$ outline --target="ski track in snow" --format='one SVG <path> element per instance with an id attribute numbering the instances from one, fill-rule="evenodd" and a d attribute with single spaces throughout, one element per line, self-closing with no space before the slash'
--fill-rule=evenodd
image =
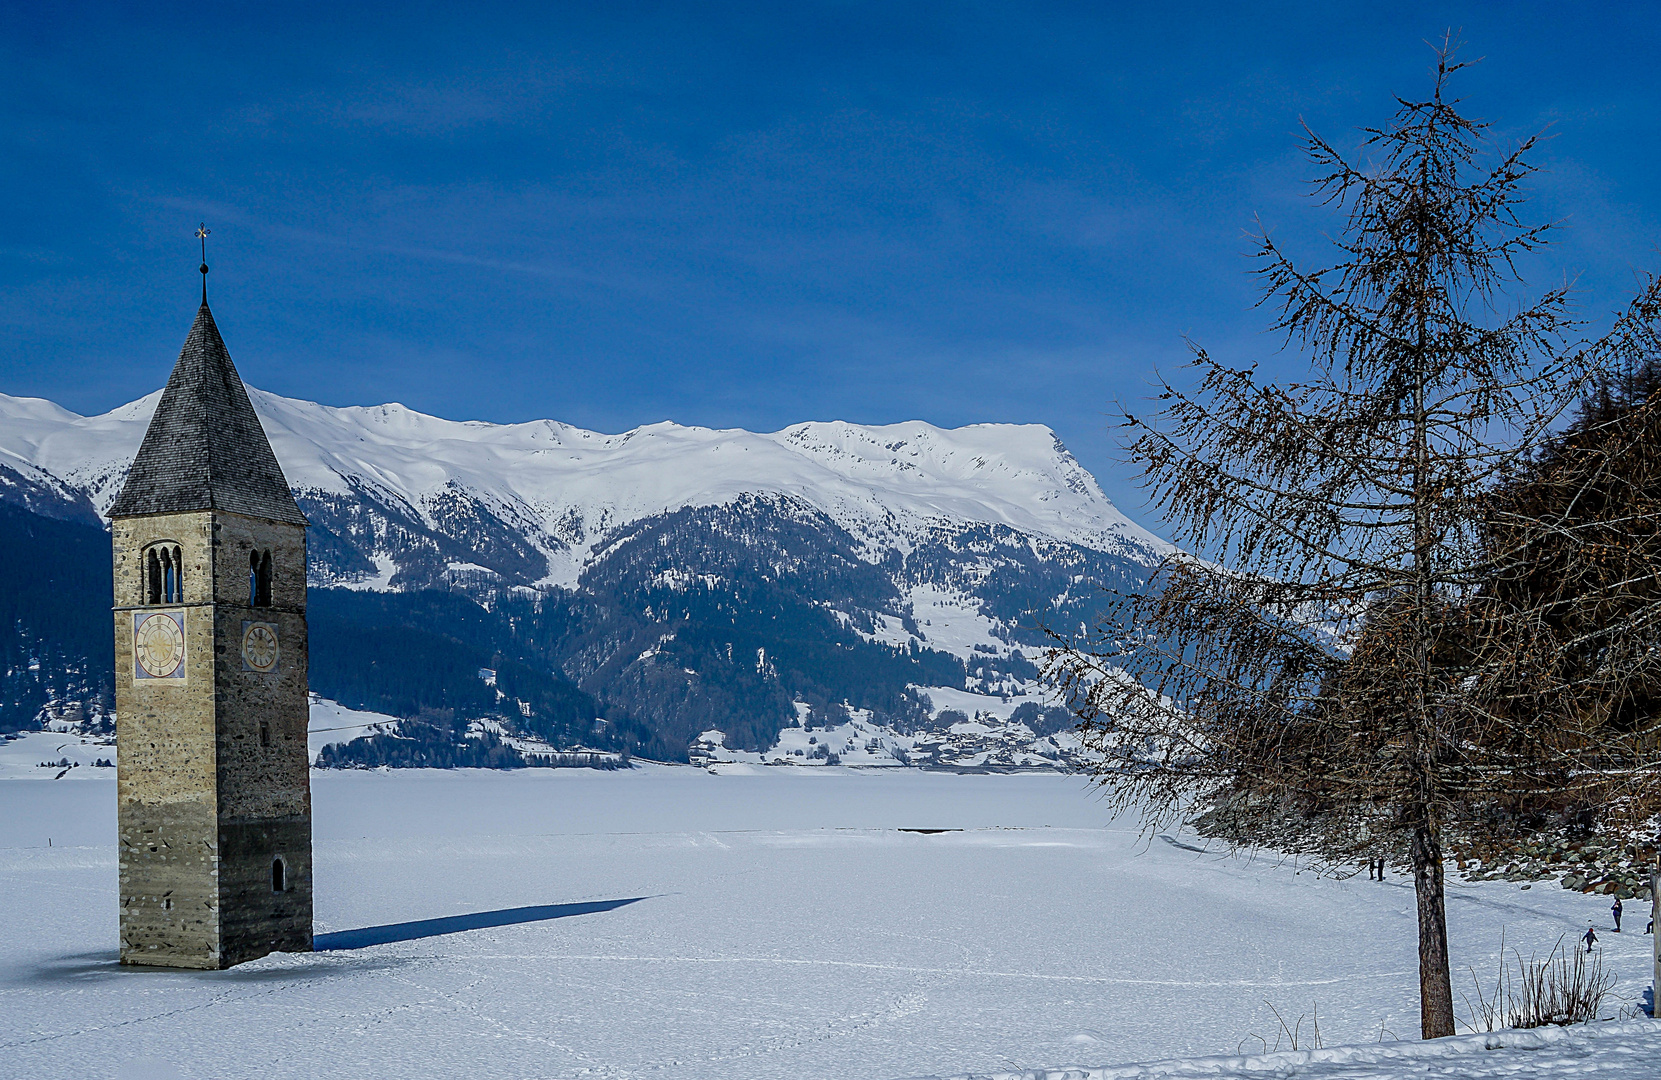
<path id="1" fill-rule="evenodd" d="M 611 911 L 328 953 L 272 956 L 222 973 L 118 969 L 112 770 L 65 783 L 0 781 L 0 1077 L 439 1077 L 880 1080 L 921 1076 L 1045 1080 L 1217 1077 L 1370 1080 L 1399 1076 L 1611 1079 L 1655 1074 L 1661 1027 L 1648 1021 L 1420 1043 L 1379 1038 L 1417 1030 L 1413 903 L 1405 882 L 1319 879 L 1282 857 L 1235 858 L 1193 851 L 1197 838 L 1178 833 L 1157 844 L 1132 821 L 1111 821 L 1082 778 L 1048 774 L 960 776 L 911 770 L 765 769 L 719 776 L 688 768 L 649 767 L 619 774 L 573 770 L 314 772 L 319 932 L 525 905 L 649 897 Z M 1449 887 L 1456 982 L 1493 969 L 1503 925 L 1508 946 L 1541 953 L 1590 919 L 1607 926 L 1604 898 L 1492 882 Z M 1269 1002 L 1292 1020 L 1318 1004 L 1325 1050 L 1246 1055 L 1277 1030 Z M 1647 984 L 1649 937 L 1604 932 L 1605 954 L 1628 1001 Z"/>

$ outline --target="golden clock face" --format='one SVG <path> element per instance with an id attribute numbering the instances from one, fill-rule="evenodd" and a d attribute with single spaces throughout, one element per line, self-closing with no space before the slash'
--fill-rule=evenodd
<path id="1" fill-rule="evenodd" d="M 135 675 L 158 679 L 181 678 L 185 647 L 181 615 L 174 613 L 154 613 L 142 616 L 135 621 L 134 635 Z"/>
<path id="2" fill-rule="evenodd" d="M 248 668 L 257 672 L 268 673 L 276 669 L 280 652 L 275 626 L 269 623 L 251 622 L 245 628 L 242 645 L 243 659 Z"/>

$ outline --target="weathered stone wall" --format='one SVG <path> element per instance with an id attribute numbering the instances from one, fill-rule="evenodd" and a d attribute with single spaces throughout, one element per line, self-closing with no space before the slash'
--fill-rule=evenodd
<path id="1" fill-rule="evenodd" d="M 306 625 L 305 620 L 305 532 L 298 527 L 222 513 L 216 515 L 219 652 L 218 803 L 221 852 L 219 881 L 223 945 L 229 964 L 275 951 L 310 951 L 312 915 Z M 279 648 L 276 670 L 261 673 L 244 663 L 242 642 L 248 624 L 275 625 Z M 249 587 L 250 553 L 269 551 L 272 562 L 270 606 L 252 606 Z M 272 862 L 278 858 L 284 862 L 285 891 L 272 889 Z"/>
<path id="2" fill-rule="evenodd" d="M 181 513 L 113 521 L 115 674 L 118 727 L 118 819 L 121 909 L 121 954 L 123 962 L 192 967 L 220 967 L 214 638 L 211 596 L 213 553 L 209 515 Z M 133 611 L 168 610 L 183 612 L 185 633 L 184 679 L 134 679 Z M 183 558 L 183 602 L 152 609 L 144 604 L 143 552 L 158 540 L 177 545 Z"/>
<path id="3" fill-rule="evenodd" d="M 277 950 L 310 950 L 312 916 L 305 598 L 305 536 L 302 528 L 217 511 L 120 519 L 111 523 L 115 566 L 115 630 L 123 962 L 221 968 Z M 186 649 L 183 679 L 134 679 L 133 613 L 154 610 L 182 612 Z M 179 546 L 184 566 L 182 603 L 146 606 L 142 552 L 158 540 Z M 250 669 L 243 657 L 244 632 L 249 623 L 274 624 L 279 646 L 278 663 L 269 673 Z M 252 606 L 248 578 L 250 551 L 272 552 L 271 605 Z M 285 864 L 285 890 L 273 891 L 271 865 L 279 857 Z"/>
<path id="4" fill-rule="evenodd" d="M 119 868 L 121 963 L 196 968 L 222 967 L 217 823 L 210 804 L 201 802 L 144 803 L 123 801 L 119 809 Z"/>
<path id="5" fill-rule="evenodd" d="M 221 941 L 224 967 L 276 952 L 309 952 L 312 948 L 312 907 L 311 824 L 308 816 L 219 822 Z M 272 863 L 279 858 L 283 863 L 284 891 L 273 889 Z"/>

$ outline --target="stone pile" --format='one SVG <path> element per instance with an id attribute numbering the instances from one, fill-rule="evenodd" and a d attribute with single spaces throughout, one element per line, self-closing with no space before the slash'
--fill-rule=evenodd
<path id="1" fill-rule="evenodd" d="M 1581 840 L 1543 839 L 1507 846 L 1489 845 L 1460 855 L 1455 868 L 1469 881 L 1502 880 L 1525 883 L 1559 879 L 1562 888 L 1643 901 L 1651 899 L 1651 874 L 1658 863 L 1655 845 L 1624 844 L 1608 838 L 1594 837 Z"/>

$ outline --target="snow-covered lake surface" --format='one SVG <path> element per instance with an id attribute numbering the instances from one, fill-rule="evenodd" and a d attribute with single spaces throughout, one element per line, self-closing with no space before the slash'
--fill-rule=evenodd
<path id="1" fill-rule="evenodd" d="M 189 973 L 118 969 L 113 769 L 76 768 L 74 781 L 0 780 L 0 1077 L 304 1077 L 893 1078 L 931 1075 L 1128 1076 L 1636 1076 L 1661 1074 L 1661 1024 L 1600 1025 L 1531 1049 L 1448 1045 L 1429 1058 L 1410 1040 L 1418 1025 L 1412 894 L 1407 881 L 1323 880 L 1274 860 L 1222 858 L 1139 836 L 1135 821 L 1112 821 L 1079 778 L 1050 774 L 965 776 L 904 770 L 650 767 L 617 774 L 579 770 L 314 772 L 318 931 L 327 932 L 514 907 L 644 898 L 603 912 L 326 953 L 274 956 L 225 972 Z M 1643 905 L 1628 905 L 1628 934 L 1613 935 L 1603 899 L 1496 882 L 1450 887 L 1450 919 L 1457 973 L 1472 965 L 1490 979 L 1500 943 L 1542 953 L 1594 920 L 1629 1001 L 1649 983 Z M 1360 1043 L 1354 1050 L 1250 1058 L 1278 1029 L 1270 1003 L 1291 1021 L 1318 1005 L 1324 1044 Z M 1177 1058 L 1187 1060 L 1123 1069 L 1108 1066 Z"/>

